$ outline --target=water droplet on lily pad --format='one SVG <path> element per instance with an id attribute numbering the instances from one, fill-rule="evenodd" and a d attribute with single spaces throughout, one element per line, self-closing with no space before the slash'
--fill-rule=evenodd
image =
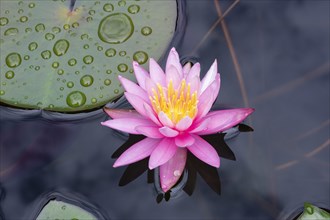
<path id="1" fill-rule="evenodd" d="M 36 50 L 38 48 L 38 44 L 35 42 L 31 42 L 28 47 L 29 50 L 32 51 Z"/>
<path id="2" fill-rule="evenodd" d="M 83 58 L 83 62 L 86 64 L 91 64 L 93 62 L 94 58 L 92 56 L 88 55 Z"/>
<path id="3" fill-rule="evenodd" d="M 151 27 L 146 26 L 141 29 L 141 33 L 145 36 L 147 36 L 151 34 L 152 32 L 152 31 Z"/>
<path id="4" fill-rule="evenodd" d="M 64 39 L 60 39 L 62 40 L 58 40 L 54 45 L 53 49 L 54 53 L 58 56 L 61 56 L 65 54 L 68 50 L 70 45 L 68 41 Z"/>
<path id="5" fill-rule="evenodd" d="M 119 57 L 120 56 L 122 57 L 126 55 L 126 51 L 120 51 L 119 53 Z"/>
<path id="6" fill-rule="evenodd" d="M 58 68 L 59 66 L 59 62 L 53 62 L 52 65 L 53 68 Z"/>
<path id="7" fill-rule="evenodd" d="M 112 57 L 116 55 L 116 50 L 112 48 L 109 48 L 111 49 L 108 49 L 105 51 L 105 55 L 108 57 Z"/>
<path id="8" fill-rule="evenodd" d="M 128 12 L 132 14 L 135 14 L 139 12 L 140 8 L 139 6 L 134 4 L 135 5 L 130 5 L 128 8 Z"/>
<path id="9" fill-rule="evenodd" d="M 7 71 L 5 75 L 7 79 L 10 79 L 14 78 L 15 74 L 14 72 L 10 70 L 11 71 Z"/>
<path id="10" fill-rule="evenodd" d="M 57 34 L 61 32 L 61 29 L 58 27 L 53 27 L 52 30 L 53 33 Z"/>
<path id="11" fill-rule="evenodd" d="M 133 60 L 134 60 L 140 64 L 143 64 L 147 62 L 148 60 L 148 54 L 146 52 L 142 51 L 139 51 L 135 52 L 133 56 Z"/>
<path id="12" fill-rule="evenodd" d="M 128 68 L 128 66 L 126 64 L 122 63 L 123 64 L 119 64 L 117 67 L 118 71 L 122 72 L 126 72 Z"/>
<path id="13" fill-rule="evenodd" d="M 46 60 L 51 58 L 51 51 L 47 50 L 43 51 L 41 54 L 42 58 Z"/>
<path id="14" fill-rule="evenodd" d="M 21 18 L 20 16 L 20 20 L 23 24 L 24 23 L 28 21 L 28 17 L 26 16 L 22 16 Z"/>
<path id="15" fill-rule="evenodd" d="M 77 64 L 77 60 L 73 58 L 69 60 L 68 63 L 69 66 L 73 66 Z"/>
<path id="16" fill-rule="evenodd" d="M 117 5 L 122 7 L 126 5 L 126 1 L 125 0 L 121 0 L 117 3 L 119 4 Z"/>
<path id="17" fill-rule="evenodd" d="M 18 30 L 17 28 L 10 28 L 8 29 L 4 32 L 5 37 L 6 36 L 12 36 L 17 35 L 19 31 Z"/>
<path id="18" fill-rule="evenodd" d="M 35 26 L 35 30 L 38 32 L 43 32 L 45 29 L 45 25 L 41 23 L 40 23 Z"/>
<path id="19" fill-rule="evenodd" d="M 105 79 L 104 82 L 105 85 L 108 86 L 111 84 L 111 80 L 109 79 Z"/>
<path id="20" fill-rule="evenodd" d="M 80 91 L 74 91 L 72 92 L 67 96 L 66 101 L 68 105 L 69 106 L 75 108 L 83 106 L 86 102 L 86 98 L 85 94 Z"/>
<path id="21" fill-rule="evenodd" d="M 28 7 L 30 8 L 34 8 L 35 7 L 35 3 L 29 3 Z"/>
<path id="22" fill-rule="evenodd" d="M 49 40 L 53 40 L 55 37 L 55 35 L 51 33 L 47 33 L 45 36 L 45 39 L 51 41 Z"/>
<path id="23" fill-rule="evenodd" d="M 112 12 L 114 10 L 114 6 L 110 3 L 106 3 L 105 5 L 104 3 L 103 10 L 106 12 Z"/>
<path id="24" fill-rule="evenodd" d="M 6 26 L 4 25 L 8 24 L 9 21 L 8 18 L 4 17 L 1 17 L 0 20 L 0 26 Z"/>
<path id="25" fill-rule="evenodd" d="M 67 83 L 67 87 L 70 88 L 72 88 L 74 85 L 75 84 L 71 81 Z"/>
<path id="26" fill-rule="evenodd" d="M 85 87 L 88 87 L 93 84 L 94 80 L 92 76 L 90 75 L 87 75 L 83 76 L 80 80 L 80 84 Z"/>
<path id="27" fill-rule="evenodd" d="M 15 52 L 13 53 L 11 53 L 7 55 L 6 59 L 6 63 L 8 67 L 13 68 L 18 67 L 21 63 L 22 60 L 20 54 Z"/>
<path id="28" fill-rule="evenodd" d="M 107 43 L 113 44 L 117 44 L 122 43 L 129 39 L 132 34 L 133 34 L 134 28 L 133 22 L 129 16 L 123 13 L 116 13 L 108 16 L 103 19 L 100 23 L 98 31 L 98 35 L 101 40 Z"/>

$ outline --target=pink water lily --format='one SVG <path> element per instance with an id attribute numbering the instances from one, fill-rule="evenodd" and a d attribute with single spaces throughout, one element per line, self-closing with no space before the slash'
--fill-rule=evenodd
<path id="1" fill-rule="evenodd" d="M 133 67 L 138 84 L 119 76 L 120 81 L 126 91 L 125 96 L 135 110 L 104 109 L 112 119 L 101 123 L 111 128 L 132 134 L 139 134 L 147 137 L 143 140 L 133 145 L 116 160 L 114 167 L 127 165 L 149 157 L 149 169 L 160 168 L 160 180 L 162 189 L 165 193 L 176 184 L 183 172 L 186 162 L 188 151 L 204 162 L 214 167 L 220 167 L 220 159 L 215 149 L 200 136 L 224 131 L 238 124 L 255 110 L 248 108 L 244 108 L 214 111 L 210 112 L 211 107 L 218 95 L 220 87 L 220 75 L 217 70 L 217 61 L 214 62 L 202 80 L 200 80 L 200 64 L 196 63 L 192 67 L 189 63 L 184 66 L 180 64 L 179 55 L 173 47 L 169 54 L 164 72 L 154 59 L 149 59 L 149 73 L 140 66 L 137 62 L 133 62 Z"/>

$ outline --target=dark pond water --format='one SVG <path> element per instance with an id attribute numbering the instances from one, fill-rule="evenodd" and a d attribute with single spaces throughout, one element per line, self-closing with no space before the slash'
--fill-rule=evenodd
<path id="1" fill-rule="evenodd" d="M 257 111 L 245 122 L 254 128 L 254 133 L 243 133 L 227 142 L 235 153 L 237 161 L 223 160 L 218 171 L 221 179 L 222 192 L 220 196 L 213 192 L 199 176 L 192 196 L 183 193 L 167 202 L 156 203 L 156 194 L 153 184 L 146 184 L 147 175 L 145 174 L 126 186 L 119 188 L 118 183 L 125 168 L 112 168 L 114 161 L 110 155 L 128 138 L 99 124 L 107 118 L 102 114 L 89 119 L 76 122 L 47 121 L 40 118 L 20 119 L 11 119 L 2 115 L 0 126 L 1 137 L 0 144 L 1 156 L 0 191 L 1 219 L 24 219 L 36 211 L 38 203 L 47 195 L 55 191 L 78 195 L 91 204 L 107 219 L 284 219 L 303 206 L 303 202 L 310 202 L 325 208 L 330 208 L 329 170 L 330 152 L 329 127 L 330 123 L 329 90 L 329 1 L 324 0 L 268 1 L 243 1 L 238 3 L 214 29 L 208 33 L 219 17 L 218 2 L 203 0 L 188 0 L 186 4 L 187 8 L 187 26 L 183 40 L 177 47 L 180 55 L 196 57 L 201 64 L 203 74 L 217 57 L 222 78 L 221 90 L 215 107 L 253 107 Z M 222 14 L 234 2 L 220 1 Z M 228 45 L 232 46 L 236 56 L 234 60 Z M 238 71 L 243 79 L 238 80 Z"/>

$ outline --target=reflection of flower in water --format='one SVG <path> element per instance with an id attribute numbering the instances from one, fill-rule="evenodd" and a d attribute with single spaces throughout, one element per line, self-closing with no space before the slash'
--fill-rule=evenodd
<path id="1" fill-rule="evenodd" d="M 133 66 L 138 85 L 122 77 L 118 77 L 126 91 L 125 96 L 135 110 L 104 109 L 114 119 L 101 123 L 103 125 L 135 135 L 143 135 L 147 137 L 128 148 L 115 162 L 114 167 L 126 165 L 139 161 L 150 156 L 148 164 L 149 169 L 160 168 L 159 176 L 162 190 L 166 192 L 174 186 L 180 178 L 186 165 L 187 151 L 210 166 L 219 168 L 220 164 L 220 159 L 216 150 L 200 136 L 205 136 L 224 131 L 238 124 L 254 111 L 250 108 L 232 109 L 209 112 L 218 94 L 220 87 L 220 76 L 217 72 L 217 61 L 213 63 L 203 80 L 200 80 L 200 67 L 199 62 L 192 66 L 188 63 L 182 68 L 177 51 L 173 48 L 168 56 L 165 73 L 154 60 L 150 58 L 150 74 L 134 62 Z"/>

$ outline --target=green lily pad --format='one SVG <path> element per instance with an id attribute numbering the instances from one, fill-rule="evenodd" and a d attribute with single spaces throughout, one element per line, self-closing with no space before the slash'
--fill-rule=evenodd
<path id="1" fill-rule="evenodd" d="M 316 220 L 314 219 L 321 220 L 330 220 L 330 214 L 324 210 L 317 207 L 309 203 L 305 203 L 304 206 L 304 210 L 302 214 L 298 217 L 298 220 Z"/>
<path id="2" fill-rule="evenodd" d="M 0 94 L 0 103 L 20 108 L 39 109 L 62 112 L 79 112 L 98 108 L 120 96 L 124 92 L 116 76 L 121 75 L 134 80 L 132 61 L 135 60 L 146 67 L 149 56 L 158 60 L 168 47 L 174 35 L 177 16 L 177 4 L 176 0 L 158 1 L 143 0 L 139 1 L 87 1 L 77 0 L 71 12 L 70 9 L 70 1 L 59 0 L 29 1 L 1 0 L 0 28 L 1 63 L 0 76 L 1 85 Z"/>
<path id="3" fill-rule="evenodd" d="M 55 200 L 51 200 L 41 211 L 37 218 L 36 217 L 37 220 L 54 219 L 77 220 L 81 220 L 85 219 L 92 220 L 97 220 L 97 218 L 93 215 L 85 210 L 77 206 L 64 202 Z"/>

